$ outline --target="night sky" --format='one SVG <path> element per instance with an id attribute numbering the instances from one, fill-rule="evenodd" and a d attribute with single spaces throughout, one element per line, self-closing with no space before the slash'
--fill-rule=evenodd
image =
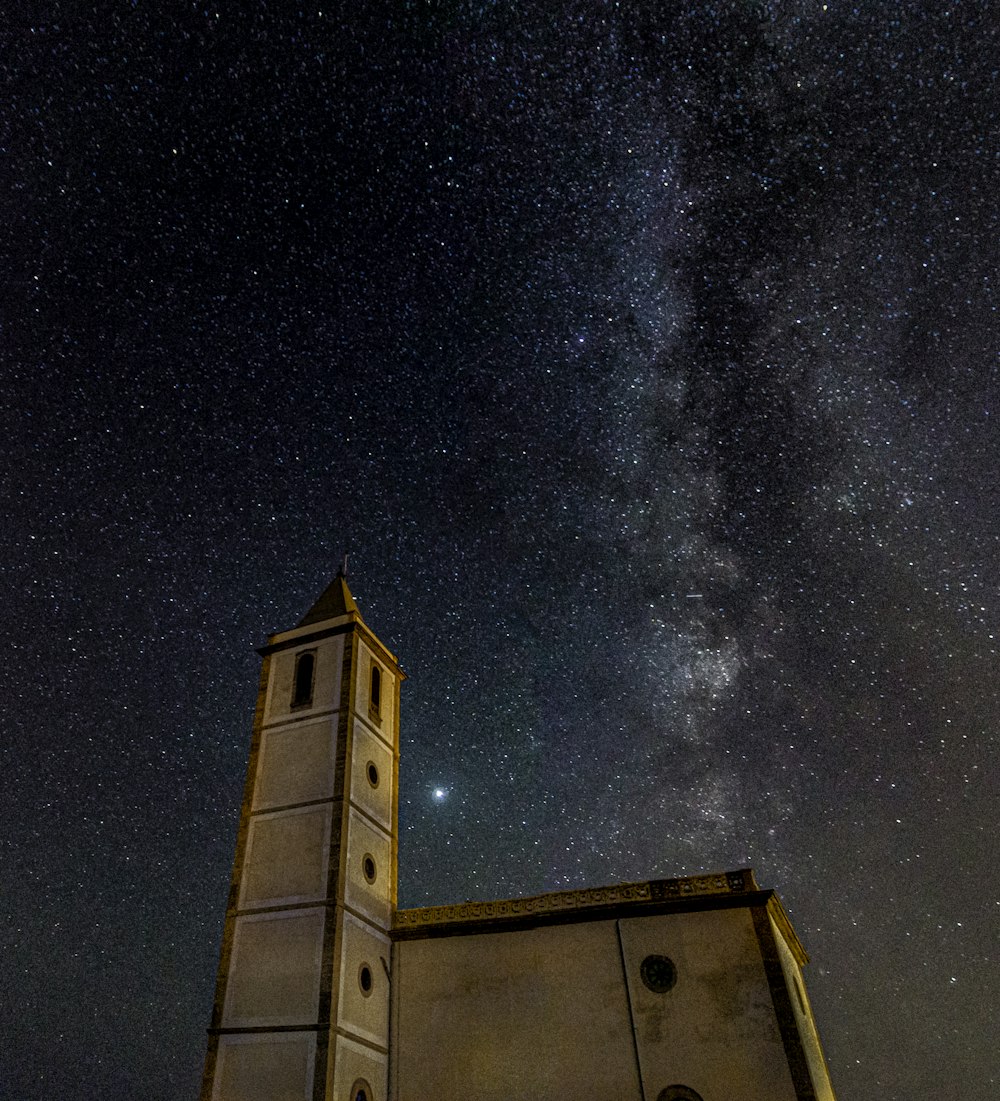
<path id="1" fill-rule="evenodd" d="M 350 583 L 366 620 L 403 662 L 400 904 L 414 906 L 751 866 L 781 897 L 813 961 L 805 972 L 839 1101 L 997 1098 L 1000 541 L 998 323 L 998 8 L 979 2 L 453 2 L 176 4 L 17 4 L 4 29 L 0 312 L 5 713 L 0 751 L 0 1097 L 186 1101 L 197 1096 L 249 741 L 261 642 L 297 622 L 350 551 Z"/>

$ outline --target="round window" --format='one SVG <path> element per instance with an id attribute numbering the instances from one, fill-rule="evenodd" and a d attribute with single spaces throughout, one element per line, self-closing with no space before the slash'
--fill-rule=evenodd
<path id="1" fill-rule="evenodd" d="M 359 969 L 358 978 L 360 988 L 363 995 L 367 997 L 371 994 L 374 983 L 372 971 L 370 967 L 367 963 L 362 963 Z"/>
<path id="2" fill-rule="evenodd" d="M 365 879 L 370 884 L 375 882 L 377 871 L 375 862 L 371 854 L 365 854 L 362 863 L 362 868 Z"/>
<path id="3" fill-rule="evenodd" d="M 668 1086 L 657 1095 L 657 1101 L 703 1101 L 702 1097 L 695 1091 L 689 1087 L 677 1084 Z"/>
<path id="4" fill-rule="evenodd" d="M 640 975 L 643 983 L 651 991 L 655 993 L 664 993 L 670 990 L 676 983 L 676 969 L 673 963 L 668 957 L 661 955 L 648 955 L 642 962 L 640 968 Z"/>
<path id="5" fill-rule="evenodd" d="M 376 765 L 372 761 L 368 761 L 366 768 L 366 773 L 369 784 L 373 789 L 378 787 L 379 783 L 379 773 Z"/>

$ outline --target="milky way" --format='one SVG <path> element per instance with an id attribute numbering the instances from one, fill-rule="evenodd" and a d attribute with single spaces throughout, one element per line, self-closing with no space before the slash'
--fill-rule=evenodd
<path id="1" fill-rule="evenodd" d="M 400 904 L 411 906 L 749 866 L 780 893 L 813 960 L 806 975 L 839 1101 L 996 1097 L 997 861 L 998 624 L 997 95 L 998 20 L 989 3 L 707 3 L 385 4 L 357 14 L 273 4 L 156 6 L 137 0 L 93 13 L 59 3 L 4 30 L 3 400 L 7 711 L 1 759 L 4 793 L 1 1095 L 13 1098 L 191 1099 L 200 1075 L 256 686 L 256 644 L 297 622 L 349 550 L 352 587 L 366 620 L 403 662 Z"/>

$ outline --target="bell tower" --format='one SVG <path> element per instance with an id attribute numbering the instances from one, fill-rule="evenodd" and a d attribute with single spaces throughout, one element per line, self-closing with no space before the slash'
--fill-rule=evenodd
<path id="1" fill-rule="evenodd" d="M 386 1101 L 388 1079 L 390 932 L 396 903 L 399 687 L 405 676 L 397 661 L 364 622 L 341 570 L 296 628 L 273 635 L 260 651 L 263 661 L 200 1101 Z"/>

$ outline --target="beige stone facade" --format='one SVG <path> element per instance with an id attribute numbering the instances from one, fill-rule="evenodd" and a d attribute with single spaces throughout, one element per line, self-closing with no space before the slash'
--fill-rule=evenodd
<path id="1" fill-rule="evenodd" d="M 773 892 L 759 889 L 749 869 L 712 876 L 649 882 L 490 903 L 397 912 L 394 933 L 390 1099 L 409 1101 L 431 1096 L 443 1099 L 557 1098 L 579 1095 L 597 1099 L 656 1099 L 675 1086 L 677 1099 L 741 1098 L 747 1101 L 832 1101 L 833 1097 L 799 972 L 806 957 Z"/>
<path id="2" fill-rule="evenodd" d="M 807 958 L 773 891 L 759 889 L 750 870 L 412 911 L 396 909 L 399 664 L 365 625 L 340 574 L 296 629 L 273 636 L 266 645 L 201 1101 L 560 1101 L 571 1096 L 603 1101 L 834 1101 L 801 971 Z"/>

